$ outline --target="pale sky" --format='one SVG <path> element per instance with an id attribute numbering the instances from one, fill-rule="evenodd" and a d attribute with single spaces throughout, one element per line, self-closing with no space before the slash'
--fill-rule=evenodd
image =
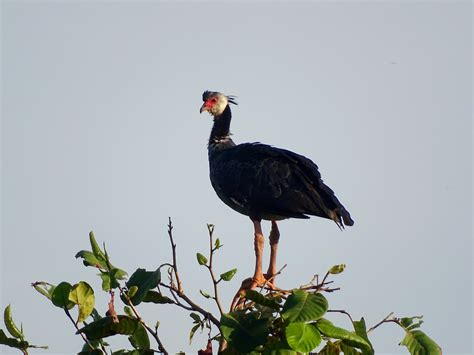
<path id="1" fill-rule="evenodd" d="M 253 228 L 250 220 L 227 207 L 217 198 L 209 182 L 206 144 L 213 120 L 207 115 L 198 115 L 203 90 L 213 90 L 238 96 L 231 128 L 236 142 L 259 141 L 305 154 L 319 165 L 323 178 L 355 218 L 355 225 L 341 233 L 332 222 L 318 218 L 282 221 L 278 265 L 288 264 L 277 284 L 286 289 L 307 283 L 315 273 L 323 274 L 334 264 L 347 263 L 347 270 L 334 280 L 342 291 L 328 295 L 330 309 L 344 309 L 372 326 L 393 310 L 397 316 L 425 315 L 422 329 L 439 343 L 446 354 L 472 354 L 472 4 L 468 1 L 316 2 L 252 2 L 2 1 L 2 212 L 0 308 L 12 303 L 14 316 L 23 326 L 30 342 L 50 345 L 50 350 L 31 353 L 68 354 L 78 352 L 83 342 L 63 313 L 28 286 L 32 281 L 45 280 L 53 283 L 87 281 L 96 289 L 97 308 L 105 313 L 107 298 L 94 271 L 73 258 L 77 251 L 88 248 L 88 231 L 93 229 L 99 242 L 106 241 L 113 263 L 131 273 L 140 266 L 152 270 L 171 258 L 165 227 L 169 216 L 173 217 L 180 269 L 186 292 L 204 306 L 214 309 L 212 303 L 199 296 L 199 289 L 212 290 L 206 270 L 197 266 L 195 252 L 207 252 L 207 223 L 213 223 L 224 246 L 214 260 L 219 273 L 235 267 L 239 270 L 233 281 L 220 290 L 226 309 L 241 280 L 253 274 Z M 142 306 L 142 312 L 149 324 L 161 320 L 160 333 L 168 351 L 194 353 L 205 345 L 206 335 L 197 335 L 191 347 L 186 339 L 193 320 L 183 311 L 169 306 Z M 397 345 L 403 336 L 402 330 L 388 323 L 371 334 L 377 354 L 408 353 Z M 349 328 L 346 318 L 334 316 L 335 323 Z M 117 349 L 127 343 L 110 339 Z"/>

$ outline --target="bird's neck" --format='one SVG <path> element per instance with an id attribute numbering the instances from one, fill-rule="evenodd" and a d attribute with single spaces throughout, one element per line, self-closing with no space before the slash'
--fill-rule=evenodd
<path id="1" fill-rule="evenodd" d="M 214 117 L 214 123 L 211 132 L 209 140 L 208 147 L 209 151 L 220 150 L 228 148 L 235 146 L 235 144 L 230 137 L 230 131 L 229 133 L 231 118 L 231 110 L 228 104 L 222 114 Z"/>

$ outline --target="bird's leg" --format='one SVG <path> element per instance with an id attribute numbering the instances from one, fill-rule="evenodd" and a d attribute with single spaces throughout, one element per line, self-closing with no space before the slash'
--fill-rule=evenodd
<path id="1" fill-rule="evenodd" d="M 262 268 L 262 263 L 264 244 L 264 238 L 263 233 L 261 227 L 261 221 L 253 221 L 254 225 L 254 246 L 256 259 L 255 264 L 255 269 L 251 287 L 249 288 L 254 288 L 260 284 L 261 285 L 266 281 L 263 275 Z"/>
<path id="2" fill-rule="evenodd" d="M 271 250 L 270 255 L 270 261 L 268 269 L 266 275 L 265 273 L 265 278 L 270 281 L 275 286 L 275 279 L 277 271 L 276 262 L 278 245 L 280 234 L 276 221 L 272 220 L 272 226 L 271 231 L 269 237 L 270 246 Z"/>
<path id="3" fill-rule="evenodd" d="M 263 233 L 261 227 L 261 222 L 253 220 L 254 228 L 254 246 L 256 259 L 255 264 L 255 269 L 254 274 L 252 278 L 248 278 L 243 281 L 239 289 L 233 299 L 231 306 L 231 311 L 241 306 L 244 302 L 245 291 L 251 289 L 255 289 L 256 287 L 265 285 L 268 287 L 272 288 L 273 286 L 272 282 L 266 280 L 263 274 L 262 269 L 262 263 L 264 244 L 264 238 Z M 272 254 L 276 259 L 276 248 L 274 252 L 272 247 Z"/>

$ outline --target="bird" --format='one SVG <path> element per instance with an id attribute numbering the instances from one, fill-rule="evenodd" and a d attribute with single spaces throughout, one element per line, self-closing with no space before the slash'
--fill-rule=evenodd
<path id="1" fill-rule="evenodd" d="M 254 274 L 246 287 L 253 288 L 263 285 L 273 285 L 277 273 L 276 258 L 280 233 L 276 222 L 290 218 L 305 219 L 316 216 L 332 220 L 342 230 L 346 226 L 352 226 L 354 222 L 350 214 L 327 185 L 323 181 L 317 165 L 307 157 L 288 150 L 257 142 L 237 144 L 231 139 L 230 126 L 232 115 L 230 104 L 237 105 L 236 96 L 228 96 L 216 91 L 205 91 L 202 96 L 203 103 L 199 113 L 208 112 L 214 119 L 208 143 L 208 153 L 210 181 L 217 195 L 223 202 L 234 210 L 250 218 L 253 223 L 254 231 L 255 267 Z M 262 258 L 264 246 L 264 238 L 261 225 L 262 220 L 271 221 L 270 242 L 270 264 L 265 275 L 262 270 Z"/>

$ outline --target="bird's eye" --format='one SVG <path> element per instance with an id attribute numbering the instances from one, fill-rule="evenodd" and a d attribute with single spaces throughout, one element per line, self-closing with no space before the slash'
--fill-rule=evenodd
<path id="1" fill-rule="evenodd" d="M 216 99 L 215 97 L 211 99 L 212 104 L 213 103 L 216 103 L 217 101 L 217 97 Z"/>

